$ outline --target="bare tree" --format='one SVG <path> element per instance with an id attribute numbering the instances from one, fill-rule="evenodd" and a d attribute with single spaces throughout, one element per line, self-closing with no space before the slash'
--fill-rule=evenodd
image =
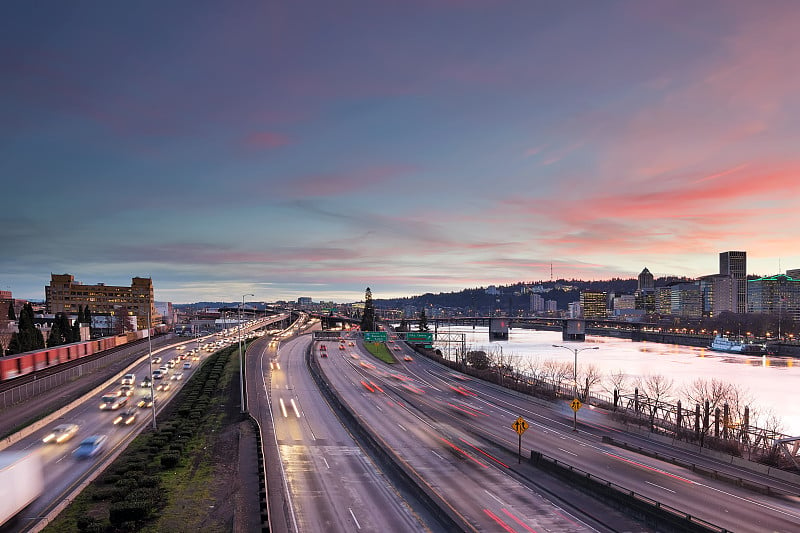
<path id="1" fill-rule="evenodd" d="M 639 390 L 646 399 L 646 403 L 649 414 L 650 426 L 651 432 L 654 428 L 656 413 L 660 407 L 671 399 L 672 390 L 674 386 L 674 380 L 658 374 L 649 374 L 640 378 L 638 384 Z"/>
<path id="2" fill-rule="evenodd" d="M 546 360 L 542 366 L 542 375 L 547 379 L 553 383 L 554 388 L 557 393 L 560 392 L 565 381 L 572 383 L 573 373 L 573 366 L 571 362 L 567 362 L 551 360 Z"/>
<path id="3" fill-rule="evenodd" d="M 621 393 L 626 388 L 629 375 L 623 370 L 620 369 L 613 372 L 606 376 L 606 379 L 604 385 L 605 392 L 613 393 L 614 389 Z"/>
<path id="4" fill-rule="evenodd" d="M 705 400 L 709 402 L 709 407 L 711 411 L 719 407 L 724 403 L 731 392 L 731 385 L 716 378 L 707 379 L 705 378 L 697 378 L 691 384 L 684 386 L 683 393 L 692 405 L 697 404 L 704 405 Z"/>
<path id="5" fill-rule="evenodd" d="M 589 364 L 585 365 L 580 365 L 578 371 L 578 382 L 583 387 L 583 391 L 582 395 L 583 401 L 587 401 L 592 387 L 601 382 L 602 374 L 599 368 L 593 364 Z"/>

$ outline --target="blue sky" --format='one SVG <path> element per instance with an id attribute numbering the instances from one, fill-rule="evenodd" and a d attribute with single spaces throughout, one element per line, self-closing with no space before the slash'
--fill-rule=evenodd
<path id="1" fill-rule="evenodd" d="M 264 300 L 312 298 L 347 302 L 361 299 L 368 285 L 377 299 L 549 278 L 551 263 L 554 277 L 595 279 L 634 276 L 646 266 L 656 275 L 696 276 L 717 272 L 719 251 L 747 250 L 750 273 L 769 274 L 800 266 L 798 243 L 800 44 L 795 36 L 800 16 L 796 2 L 559 2 L 468 0 L 365 1 L 109 2 L 4 2 L 0 19 L 0 154 L 3 195 L 0 230 L 0 287 L 19 298 L 42 299 L 51 273 L 70 273 L 83 283 L 129 284 L 132 276 L 152 276 L 159 301 L 237 300 L 246 292 Z"/>

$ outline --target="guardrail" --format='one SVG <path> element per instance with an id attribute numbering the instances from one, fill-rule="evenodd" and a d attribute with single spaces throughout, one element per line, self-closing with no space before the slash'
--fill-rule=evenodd
<path id="1" fill-rule="evenodd" d="M 655 527 L 660 531 L 670 531 L 695 533 L 731 533 L 726 529 L 696 517 L 595 475 L 536 451 L 531 451 L 531 463 L 542 470 L 546 471 L 590 493 L 599 499 L 632 512 L 650 526 Z"/>

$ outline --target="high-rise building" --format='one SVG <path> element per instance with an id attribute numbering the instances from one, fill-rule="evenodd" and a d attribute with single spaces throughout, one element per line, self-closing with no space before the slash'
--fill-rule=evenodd
<path id="1" fill-rule="evenodd" d="M 677 283 L 670 286 L 671 291 L 670 312 L 672 315 L 698 318 L 702 316 L 703 310 L 703 302 L 701 289 L 699 282 L 688 282 L 684 283 Z"/>
<path id="2" fill-rule="evenodd" d="M 608 296 L 606 292 L 594 291 L 584 291 L 580 293 L 580 303 L 584 319 L 585 318 L 607 318 L 608 314 L 607 305 L 607 300 Z"/>
<path id="3" fill-rule="evenodd" d="M 736 281 L 736 306 L 735 311 L 738 313 L 747 313 L 747 292 L 746 251 L 727 251 L 719 254 L 720 264 L 720 269 L 719 273 L 722 275 L 731 275 Z"/>
<path id="4" fill-rule="evenodd" d="M 754 313 L 768 313 L 781 316 L 786 319 L 790 317 L 796 321 L 800 321 L 800 279 L 781 274 L 747 281 L 748 298 L 748 311 Z"/>
<path id="5" fill-rule="evenodd" d="M 714 275 L 703 276 L 699 278 L 699 283 L 703 298 L 703 316 L 710 317 L 715 317 L 724 312 L 736 312 L 737 281 L 731 275 L 713 274 Z"/>
<path id="6" fill-rule="evenodd" d="M 92 314 L 122 315 L 124 317 L 135 317 L 138 329 L 146 329 L 160 324 L 162 320 L 154 304 L 152 278 L 133 277 L 131 286 L 112 286 L 103 284 L 85 285 L 75 281 L 71 274 L 51 274 L 51 283 L 45 287 L 46 312 L 52 314 L 60 312 L 75 316 L 81 308 L 88 305 Z M 150 327 L 147 323 L 148 310 L 150 317 Z"/>
<path id="7" fill-rule="evenodd" d="M 534 313 L 541 312 L 545 310 L 545 299 L 539 294 L 530 294 L 530 311 Z"/>
<path id="8" fill-rule="evenodd" d="M 638 277 L 638 284 L 637 291 L 654 291 L 654 277 L 646 267 L 645 267 Z"/>

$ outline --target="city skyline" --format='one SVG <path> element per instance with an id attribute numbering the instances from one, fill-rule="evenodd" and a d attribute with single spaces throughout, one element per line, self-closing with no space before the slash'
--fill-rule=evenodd
<path id="1" fill-rule="evenodd" d="M 0 102 L 0 173 L 4 182 L 0 288 L 24 299 L 41 300 L 51 274 L 69 273 L 85 284 L 127 285 L 132 277 L 152 277 L 157 301 L 234 301 L 251 292 L 259 299 L 359 301 L 368 285 L 377 299 L 551 279 L 580 279 L 636 278 L 645 266 L 656 276 L 701 276 L 718 272 L 720 251 L 746 250 L 748 274 L 771 275 L 800 267 L 795 235 L 800 219 L 795 199 L 800 191 L 796 153 L 800 48 L 794 36 L 800 14 L 793 2 L 607 2 L 574 7 L 544 2 L 413 0 L 408 2 L 188 3 L 117 5 L 104 2 L 10 2 L 0 23 L 0 72 L 5 81 Z"/>

